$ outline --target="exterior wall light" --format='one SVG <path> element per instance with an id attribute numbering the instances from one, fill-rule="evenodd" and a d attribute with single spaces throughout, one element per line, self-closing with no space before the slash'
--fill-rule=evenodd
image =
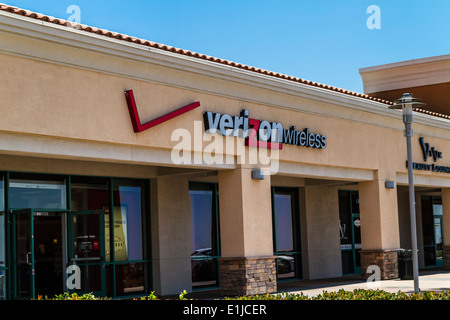
<path id="1" fill-rule="evenodd" d="M 395 182 L 393 181 L 388 180 L 386 181 L 385 182 L 385 188 L 390 189 L 395 189 Z"/>
<path id="2" fill-rule="evenodd" d="M 402 109 L 403 119 L 405 127 L 404 133 L 407 141 L 407 155 L 408 173 L 410 210 L 411 230 L 412 251 L 413 269 L 414 289 L 417 294 L 419 290 L 418 271 L 418 258 L 417 241 L 416 218 L 415 206 L 414 183 L 413 178 L 412 155 L 411 139 L 413 135 L 412 125 L 413 119 L 413 108 L 419 106 L 424 106 L 425 104 L 420 102 L 421 100 L 413 97 L 411 93 L 404 93 L 400 99 L 396 100 L 395 104 L 389 107 L 391 109 Z"/>
<path id="3" fill-rule="evenodd" d="M 252 179 L 257 180 L 264 180 L 264 171 L 259 169 L 254 169 L 256 170 L 252 170 Z"/>

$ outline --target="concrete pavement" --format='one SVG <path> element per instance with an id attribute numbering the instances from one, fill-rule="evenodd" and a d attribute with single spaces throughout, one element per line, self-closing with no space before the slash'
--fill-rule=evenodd
<path id="1" fill-rule="evenodd" d="M 407 293 L 414 293 L 414 285 L 413 280 L 402 280 L 398 279 L 390 280 L 385 280 L 374 282 L 368 282 L 358 275 L 327 279 L 305 280 L 282 282 L 278 282 L 278 289 L 276 293 L 298 293 L 303 292 L 304 295 L 313 296 L 324 293 L 323 291 L 333 292 L 342 289 L 349 291 L 356 289 L 378 289 L 394 293 L 401 291 Z M 450 290 L 450 271 L 430 270 L 420 270 L 419 275 L 419 289 L 422 291 L 433 291 L 440 292 L 443 290 Z M 219 299 L 223 298 L 220 294 L 220 290 L 212 290 L 210 291 L 203 291 L 191 293 L 186 296 L 189 299 Z M 169 298 L 177 299 L 177 295 Z"/>
<path id="2" fill-rule="evenodd" d="M 278 293 L 284 292 L 297 293 L 303 292 L 304 295 L 313 296 L 320 294 L 324 291 L 333 292 L 342 289 L 349 291 L 356 289 L 378 289 L 394 293 L 400 291 L 407 293 L 414 293 L 414 284 L 413 280 L 401 280 L 399 279 L 368 282 L 359 276 L 355 277 L 343 277 L 334 279 L 310 280 L 301 281 L 293 283 L 281 283 L 278 287 Z M 419 274 L 419 287 L 420 291 L 435 291 L 440 292 L 443 290 L 450 290 L 450 271 L 421 271 Z"/>

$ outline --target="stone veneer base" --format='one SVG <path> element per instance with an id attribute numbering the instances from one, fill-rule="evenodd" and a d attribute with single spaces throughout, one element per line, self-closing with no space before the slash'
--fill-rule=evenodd
<path id="1" fill-rule="evenodd" d="M 244 257 L 220 258 L 220 278 L 221 294 L 225 296 L 248 295 L 263 294 L 276 292 L 277 288 L 276 269 L 275 256 L 265 256 L 263 257 Z"/>
<path id="2" fill-rule="evenodd" d="M 399 277 L 398 268 L 398 250 L 361 250 L 360 254 L 361 264 L 361 270 L 363 278 L 367 278 L 374 273 L 366 273 L 369 266 L 374 265 L 378 266 L 380 269 L 380 280 L 395 279 Z"/>
<path id="3" fill-rule="evenodd" d="M 443 247 L 444 253 L 443 252 L 444 257 L 444 269 L 446 270 L 450 270 L 450 245 L 444 245 L 444 249 Z"/>

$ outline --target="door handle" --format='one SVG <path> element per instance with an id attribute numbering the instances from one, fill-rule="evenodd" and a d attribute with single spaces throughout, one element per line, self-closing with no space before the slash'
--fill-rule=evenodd
<path id="1" fill-rule="evenodd" d="M 27 252 L 26 257 L 26 261 L 27 265 L 30 265 L 31 267 L 32 263 L 30 262 L 30 258 L 29 258 L 32 253 L 33 252 Z"/>
<path id="2" fill-rule="evenodd" d="M 73 262 L 77 262 L 94 261 L 99 261 L 102 259 L 99 257 L 87 257 L 81 258 L 75 257 L 77 258 L 71 258 L 70 260 Z"/>

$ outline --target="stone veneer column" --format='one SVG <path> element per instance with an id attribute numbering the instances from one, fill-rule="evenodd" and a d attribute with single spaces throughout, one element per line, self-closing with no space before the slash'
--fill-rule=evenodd
<path id="1" fill-rule="evenodd" d="M 359 189 L 360 211 L 362 248 L 360 257 L 361 261 L 361 271 L 363 277 L 369 277 L 372 273 L 367 274 L 367 268 L 371 265 L 377 265 L 380 269 L 382 280 L 398 278 L 398 258 L 397 254 L 400 244 L 398 216 L 397 195 L 397 189 L 385 189 L 385 179 L 379 179 L 379 175 L 377 172 L 376 179 L 372 181 L 359 183 Z"/>
<path id="2" fill-rule="evenodd" d="M 380 279 L 382 280 L 393 279 L 398 278 L 398 256 L 397 250 L 365 250 L 361 251 L 361 263 L 362 277 L 367 278 L 372 275 L 366 272 L 368 267 L 372 265 L 377 265 L 380 269 Z"/>
<path id="3" fill-rule="evenodd" d="M 266 175 L 264 180 L 253 180 L 251 176 L 252 168 L 240 168 L 232 170 L 221 170 L 218 175 L 220 200 L 220 235 L 221 239 L 220 282 L 222 294 L 227 296 L 271 293 L 277 291 L 275 258 L 273 254 L 271 196 L 270 175 Z"/>
<path id="4" fill-rule="evenodd" d="M 441 192 L 443 209 L 443 224 L 444 244 L 444 267 L 446 270 L 450 270 L 450 188 L 442 188 Z"/>
<path id="5" fill-rule="evenodd" d="M 220 259 L 221 289 L 222 294 L 226 296 L 243 295 L 253 295 L 263 293 L 274 293 L 277 289 L 277 281 L 276 276 L 275 261 L 274 257 L 252 257 L 250 258 L 224 258 Z"/>

